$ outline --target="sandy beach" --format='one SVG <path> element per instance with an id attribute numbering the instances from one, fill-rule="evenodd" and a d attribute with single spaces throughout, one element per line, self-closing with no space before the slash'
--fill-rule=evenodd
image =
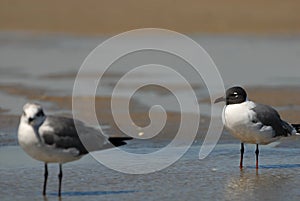
<path id="1" fill-rule="evenodd" d="M 263 2 L 256 0 L 250 2 L 235 0 L 230 0 L 225 2 L 200 0 L 177 1 L 167 0 L 162 1 L 156 0 L 148 1 L 146 0 L 108 1 L 86 0 L 83 5 L 80 0 L 46 1 L 41 2 L 37 0 L 17 1 L 8 1 L 2 0 L 0 3 L 0 28 L 3 30 L 26 30 L 38 32 L 55 32 L 77 34 L 90 34 L 94 35 L 105 34 L 115 34 L 133 29 L 149 27 L 170 29 L 176 31 L 184 33 L 194 34 L 203 33 L 235 33 L 268 34 L 272 33 L 283 34 L 299 34 L 300 30 L 299 26 L 300 18 L 298 12 L 300 5 L 299 1 L 289 0 L 284 1 L 276 0 L 268 0 Z"/>

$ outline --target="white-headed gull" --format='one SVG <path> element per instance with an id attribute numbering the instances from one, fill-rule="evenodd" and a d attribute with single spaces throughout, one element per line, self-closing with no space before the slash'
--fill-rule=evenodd
<path id="1" fill-rule="evenodd" d="M 18 140 L 20 145 L 26 153 L 36 160 L 43 161 L 45 165 L 44 183 L 43 190 L 43 195 L 46 195 L 46 189 L 48 174 L 48 163 L 59 163 L 59 181 L 58 196 L 61 196 L 62 166 L 61 164 L 79 159 L 90 151 L 105 149 L 114 147 L 110 145 L 119 146 L 126 144 L 126 140 L 133 139 L 130 137 L 106 137 L 94 128 L 85 126 L 83 122 L 70 118 L 54 116 L 46 116 L 41 105 L 34 103 L 26 103 L 23 108 L 23 113 L 21 117 L 18 132 Z M 81 143 L 83 139 L 84 143 Z"/>

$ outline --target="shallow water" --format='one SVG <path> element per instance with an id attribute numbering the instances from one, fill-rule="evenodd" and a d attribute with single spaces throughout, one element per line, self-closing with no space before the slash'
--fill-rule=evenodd
<path id="1" fill-rule="evenodd" d="M 238 166 L 239 158 L 239 146 L 235 144 L 219 144 L 208 157 L 203 160 L 198 159 L 199 146 L 195 145 L 177 162 L 162 171 L 144 175 L 132 175 L 120 173 L 107 168 L 89 156 L 85 156 L 81 160 L 63 165 L 64 179 L 63 177 L 62 200 L 144 200 L 299 200 L 300 193 L 297 187 L 300 185 L 300 157 L 299 159 L 300 149 L 293 149 L 261 147 L 260 168 L 257 172 L 255 166 L 253 147 L 249 146 L 245 154 L 245 168 L 241 172 Z M 0 188 L 1 200 L 57 200 L 57 179 L 58 165 L 49 165 L 48 195 L 45 199 L 41 194 L 43 178 L 43 164 L 30 158 L 17 146 L 9 146 L 0 148 Z"/>

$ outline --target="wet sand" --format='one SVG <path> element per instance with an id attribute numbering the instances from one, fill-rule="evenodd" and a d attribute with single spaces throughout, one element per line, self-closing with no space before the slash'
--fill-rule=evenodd
<path id="1" fill-rule="evenodd" d="M 245 163 L 244 171 L 240 171 L 238 166 L 239 154 L 239 145 L 235 144 L 218 145 L 210 155 L 203 160 L 198 160 L 199 145 L 193 146 L 184 157 L 166 169 L 158 172 L 144 175 L 129 175 L 112 171 L 94 160 L 90 156 L 86 156 L 80 160 L 63 166 L 64 175 L 62 193 L 62 200 L 142 200 L 243 200 L 298 200 L 300 196 L 297 188 L 300 184 L 299 170 L 300 166 L 300 149 L 290 149 L 265 147 L 261 149 L 260 171 L 255 171 L 254 147 L 246 146 Z M 24 200 L 44 200 L 41 194 L 43 178 L 43 164 L 30 158 L 18 147 L 0 147 L 0 159 L 7 162 L 0 166 L 1 179 L 0 184 L 1 200 Z M 57 200 L 57 165 L 50 165 L 49 171 L 48 190 L 47 200 Z M 145 147 L 133 147 L 128 150 L 145 149 Z M 147 148 L 151 151 L 154 148 Z"/>

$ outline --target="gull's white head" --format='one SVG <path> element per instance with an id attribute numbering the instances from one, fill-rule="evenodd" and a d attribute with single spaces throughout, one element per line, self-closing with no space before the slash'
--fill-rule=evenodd
<path id="1" fill-rule="evenodd" d="M 21 117 L 21 122 L 22 122 L 26 123 L 34 127 L 38 127 L 41 126 L 44 121 L 45 121 L 46 117 L 43 111 L 43 109 L 41 105 L 34 103 L 26 103 L 23 107 L 23 113 Z"/>

